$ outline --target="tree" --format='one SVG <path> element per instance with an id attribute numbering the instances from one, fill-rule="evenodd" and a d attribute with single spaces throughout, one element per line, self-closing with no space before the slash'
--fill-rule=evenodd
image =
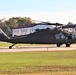
<path id="1" fill-rule="evenodd" d="M 68 22 L 67 26 L 68 25 L 73 25 L 73 23 L 72 22 Z"/>
<path id="2" fill-rule="evenodd" d="M 6 23 L 11 29 L 21 27 L 25 27 L 27 25 L 33 24 L 32 19 L 28 17 L 14 17 L 10 18 L 10 19 L 6 21 Z"/>
<path id="3" fill-rule="evenodd" d="M 18 20 L 18 26 L 21 27 L 25 27 L 27 25 L 33 24 L 32 19 L 30 18 L 24 17 L 26 18 L 20 17 Z"/>
<path id="4" fill-rule="evenodd" d="M 26 22 L 26 24 L 29 25 L 34 23 L 31 18 L 28 17 L 27 19 L 25 16 Z"/>
<path id="5" fill-rule="evenodd" d="M 11 33 L 12 29 L 20 27 L 25 27 L 26 25 L 30 25 L 34 23 L 33 21 L 32 23 L 32 19 L 28 17 L 13 17 L 8 20 L 1 19 L 0 22 L 0 28 L 4 30 L 3 31 L 8 35 L 11 35 L 12 31 Z M 4 20 L 4 21 L 3 22 L 3 20 Z"/>
<path id="6" fill-rule="evenodd" d="M 11 18 L 10 19 L 6 21 L 7 27 L 8 25 L 11 29 L 16 28 L 18 27 L 17 20 L 18 19 Z"/>

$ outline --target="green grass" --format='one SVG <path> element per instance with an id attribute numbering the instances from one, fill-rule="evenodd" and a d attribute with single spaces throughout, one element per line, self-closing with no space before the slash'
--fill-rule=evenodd
<path id="1" fill-rule="evenodd" d="M 28 74 L 39 73 L 50 73 L 50 74 L 52 73 L 54 75 L 56 72 L 56 74 L 59 73 L 67 73 L 71 75 L 73 73 L 75 73 L 76 75 L 76 51 L 59 51 L 55 52 L 24 52 L 8 53 L 0 53 L 0 74 L 26 74 L 30 73 Z"/>
<path id="2" fill-rule="evenodd" d="M 8 47 L 12 45 L 12 43 L 2 42 L 0 42 L 0 47 Z M 30 46 L 32 44 L 17 44 L 14 46 Z"/>
<path id="3" fill-rule="evenodd" d="M 43 46 L 41 45 L 45 46 L 49 46 L 51 44 L 18 44 L 14 45 L 17 47 L 18 46 Z M 0 42 L 0 47 L 8 47 L 12 45 L 12 43 L 2 42 Z"/>
<path id="4" fill-rule="evenodd" d="M 11 43 L 3 42 L 0 41 L 0 47 L 7 47 L 11 45 Z"/>

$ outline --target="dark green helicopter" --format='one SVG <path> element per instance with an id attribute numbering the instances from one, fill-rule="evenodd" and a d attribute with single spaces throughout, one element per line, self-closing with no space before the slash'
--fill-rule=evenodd
<path id="1" fill-rule="evenodd" d="M 56 26 L 52 29 L 48 28 L 44 29 L 35 29 L 35 32 L 25 35 L 12 37 L 8 37 L 3 31 L 4 30 L 0 29 L 0 41 L 12 43 L 12 45 L 8 47 L 11 49 L 15 44 L 56 44 L 58 48 L 59 47 L 61 46 L 59 45 L 65 44 L 67 48 L 68 46 L 69 48 L 72 43 L 76 43 L 76 34 L 75 36 L 74 32 L 70 32 L 65 30 L 67 28 L 69 28 L 69 26 L 67 26 L 67 27 L 62 24 L 58 23 L 54 23 L 44 22 L 40 24 L 45 25 L 50 25 L 54 26 L 52 25 Z M 70 28 L 75 28 L 76 25 L 72 26 Z M 35 26 L 34 24 L 33 27 Z M 38 25 L 37 23 L 36 25 Z"/>

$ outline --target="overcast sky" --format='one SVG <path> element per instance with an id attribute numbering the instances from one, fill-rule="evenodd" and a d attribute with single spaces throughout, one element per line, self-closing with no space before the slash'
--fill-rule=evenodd
<path id="1" fill-rule="evenodd" d="M 67 24 L 65 23 L 71 22 L 76 23 L 76 0 L 0 0 L 0 18 L 5 18 L 7 19 L 11 17 L 19 17 L 17 16 L 25 17 L 29 17 L 33 19 L 34 20 L 48 21 L 53 22 L 57 22 Z"/>

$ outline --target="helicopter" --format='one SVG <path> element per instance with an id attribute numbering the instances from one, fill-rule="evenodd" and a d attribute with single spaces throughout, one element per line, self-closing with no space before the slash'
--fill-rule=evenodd
<path id="1" fill-rule="evenodd" d="M 10 45 L 9 48 L 10 49 L 16 44 L 56 44 L 58 48 L 59 47 L 63 44 L 64 44 L 67 46 L 65 47 L 70 47 L 71 44 L 76 43 L 76 37 L 75 32 L 71 32 L 64 30 L 67 28 L 69 28 L 69 26 L 67 26 L 67 27 L 62 24 L 58 23 L 51 23 L 47 22 L 43 22 L 35 25 L 32 26 L 34 27 L 40 24 L 42 24 L 44 27 L 44 25 L 55 26 L 53 29 L 48 28 L 50 27 L 47 28 L 47 27 L 43 29 L 34 29 L 35 31 L 26 35 L 24 35 L 12 37 L 7 36 L 7 34 L 3 32 L 3 31 L 0 27 L 0 41 L 12 43 L 11 47 Z M 72 26 L 70 28 L 75 28 L 76 25 Z"/>

